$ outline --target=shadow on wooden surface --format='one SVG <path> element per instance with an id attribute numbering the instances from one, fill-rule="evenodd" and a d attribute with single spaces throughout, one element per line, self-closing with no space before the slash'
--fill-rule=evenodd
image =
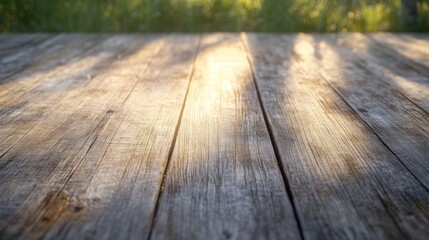
<path id="1" fill-rule="evenodd" d="M 253 238 L 332 239 L 375 238 L 385 239 L 422 238 L 428 236 L 429 202 L 428 181 L 429 131 L 425 128 L 429 123 L 428 66 L 422 60 L 428 53 L 404 42 L 417 40 L 422 47 L 429 43 L 419 38 L 392 37 L 384 41 L 384 35 L 252 34 L 238 34 L 82 35 L 47 35 L 9 36 L 12 41 L 0 35 L 0 42 L 8 44 L 0 48 L 0 118 L 0 238 L 127 238 L 197 238 L 228 239 Z"/>

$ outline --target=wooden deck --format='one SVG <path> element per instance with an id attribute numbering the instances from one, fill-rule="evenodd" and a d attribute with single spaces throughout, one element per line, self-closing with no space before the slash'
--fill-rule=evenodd
<path id="1" fill-rule="evenodd" d="M 343 35 L 291 34 L 242 34 L 72 35 L 29 34 L 25 35 L 0 35 L 0 239 L 339 239 L 429 239 L 429 35 L 405 34 L 347 34 Z"/>

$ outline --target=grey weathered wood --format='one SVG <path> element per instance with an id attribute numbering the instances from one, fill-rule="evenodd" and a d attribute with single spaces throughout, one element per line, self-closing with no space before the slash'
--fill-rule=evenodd
<path id="1" fill-rule="evenodd" d="M 30 91 L 37 87 L 42 83 L 54 83 L 53 79 L 56 74 L 64 76 L 73 74 L 70 69 L 77 71 L 83 68 L 88 68 L 94 60 L 97 60 L 98 55 L 101 55 L 103 49 L 105 53 L 109 49 L 107 44 L 102 44 L 103 38 L 98 36 L 89 37 L 75 36 L 64 37 L 58 36 L 50 41 L 54 46 L 48 44 L 33 48 L 15 59 L 11 60 L 11 67 L 16 69 L 1 78 L 0 83 L 2 87 L 0 90 L 0 108 L 6 106 Z M 19 63 L 17 68 L 14 63 L 22 61 L 25 63 Z M 0 69 L 6 68 L 7 72 L 8 65 L 0 67 Z M 85 60 L 92 60 L 92 62 L 84 63 Z M 30 65 L 25 68 L 19 69 L 27 64 Z M 43 52 L 40 56 L 36 53 Z M 67 70 L 69 72 L 60 72 Z M 93 48 L 96 45 L 100 46 Z"/>
<path id="2" fill-rule="evenodd" d="M 104 211 L 100 212 L 98 207 L 87 209 L 87 214 L 79 221 L 68 223 L 55 227 L 49 232 L 49 236 L 61 236 L 72 239 L 78 236 L 94 236 L 94 230 L 96 238 L 125 239 L 146 239 L 149 234 L 156 202 L 174 135 L 179 116 L 188 86 L 199 39 L 198 36 L 176 35 L 166 39 L 159 52 L 145 73 L 140 74 L 140 79 L 121 111 L 117 115 L 121 120 L 106 128 L 105 135 L 115 131 L 109 142 L 98 142 L 99 147 L 105 148 L 105 154 L 101 155 L 97 149 L 89 159 L 99 156 L 100 163 L 95 169 L 89 164 L 83 165 L 72 178 L 66 187 L 72 191 L 83 191 L 83 199 L 97 199 L 97 206 L 103 207 Z M 87 170 L 94 171 L 91 181 L 86 181 Z"/>
<path id="3" fill-rule="evenodd" d="M 401 160 L 408 169 L 429 189 L 429 141 L 429 119 L 429 114 L 411 102 L 396 90 L 394 86 L 388 84 L 364 68 L 355 64 L 347 59 L 343 59 L 337 52 L 335 47 L 325 45 L 320 50 L 324 57 L 320 60 L 315 59 L 311 52 L 312 47 L 310 42 L 321 42 L 318 38 L 314 36 L 313 40 L 308 40 L 302 43 L 309 49 L 305 55 L 310 63 L 313 65 L 313 69 L 318 69 L 324 78 L 330 82 L 347 102 L 370 127 L 380 138 Z M 306 51 L 304 46 L 301 50 Z"/>
<path id="4" fill-rule="evenodd" d="M 153 35 L 14 34 L 0 36 L 0 73 L 0 239 L 44 238 L 49 239 L 157 239 L 170 238 L 247 239 L 274 238 L 313 239 L 427 239 L 429 235 L 428 158 L 428 108 L 427 35 L 363 34 L 331 35 L 244 35 L 241 40 L 238 34 L 206 34 L 199 48 L 200 35 Z M 260 91 L 253 84 L 251 65 Z"/>
<path id="5" fill-rule="evenodd" d="M 152 239 L 299 239 L 300 236 L 294 214 L 285 189 L 261 110 L 246 55 L 238 34 L 215 34 L 203 36 L 201 50 L 196 60 L 195 69 L 186 102 L 182 120 L 161 196 L 152 236 Z"/>
<path id="6" fill-rule="evenodd" d="M 326 64 L 330 67 L 326 74 L 338 73 L 349 70 L 343 64 L 344 60 L 328 54 L 317 41 L 310 41 L 308 36 L 298 35 L 282 36 L 249 34 L 245 38 L 262 101 L 289 183 L 305 239 L 401 239 L 406 238 L 423 239 L 429 236 L 429 193 L 402 164 L 398 158 L 388 149 L 333 89 L 321 78 Z M 365 79 L 361 72 L 356 71 L 354 77 L 345 74 L 337 79 L 349 83 L 343 88 L 357 84 L 362 85 L 359 79 Z M 364 87 L 364 91 L 372 92 Z"/>
<path id="7" fill-rule="evenodd" d="M 89 124 L 95 128 L 92 133 L 77 129 L 68 130 L 64 135 L 71 140 L 62 140 L 67 144 L 89 135 L 89 138 L 76 154 L 74 148 L 66 155 L 75 154 L 72 159 L 62 159 L 62 163 L 52 170 L 55 172 L 44 181 L 43 186 L 38 185 L 28 198 L 25 206 L 20 209 L 18 217 L 4 232 L 12 237 L 19 233 L 20 237 L 34 236 L 59 237 L 64 238 L 89 237 L 118 239 L 141 238 L 148 234 L 157 195 L 162 179 L 162 169 L 165 165 L 186 91 L 198 37 L 175 36 L 159 40 L 148 46 L 142 41 L 134 46 L 143 49 L 138 52 L 113 64 L 111 70 L 96 77 L 87 97 L 78 96 L 84 99 L 91 99 L 91 106 L 80 109 L 88 115 L 92 115 L 100 111 L 101 116 L 95 124 L 84 122 L 80 124 L 81 128 Z M 104 92 L 117 92 L 121 94 L 110 98 L 115 101 L 109 106 L 103 106 L 103 100 L 109 100 L 107 95 L 94 96 L 94 90 Z M 153 50 L 159 51 L 156 57 L 149 63 Z M 106 84 L 96 83 L 106 78 Z M 158 46 L 160 41 L 165 41 L 164 45 Z M 61 151 L 62 148 L 56 148 L 52 151 Z M 133 86 L 132 91 L 125 86 Z M 144 68 L 150 63 L 149 69 Z M 121 217 L 124 213 L 128 217 Z M 165 68 L 169 70 L 159 71 Z"/>
<path id="8" fill-rule="evenodd" d="M 325 35 L 318 36 L 318 38 L 322 44 L 328 44 L 347 61 L 351 62 L 367 69 L 373 73 L 377 78 L 386 82 L 392 90 L 394 89 L 401 93 L 429 114 L 429 77 L 422 74 L 412 68 L 406 64 L 400 59 L 390 56 L 372 44 L 370 39 L 367 36 L 359 34 L 347 34 L 340 37 Z M 411 44 L 415 44 L 412 42 L 407 40 Z"/>
<path id="9" fill-rule="evenodd" d="M 25 50 L 38 45 L 38 44 L 42 43 L 48 39 L 52 38 L 55 36 L 51 34 L 30 33 L 32 34 L 15 34 L 1 35 L 0 42 L 0 58 L 2 58 L 7 55 L 11 54 L 15 54 L 21 50 L 25 49 Z"/>
<path id="10" fill-rule="evenodd" d="M 110 48 L 114 57 L 115 53 L 122 54 L 127 52 L 127 47 L 132 46 L 128 56 L 124 56 L 123 65 L 114 67 L 119 63 L 111 64 L 109 69 L 91 80 L 85 77 L 86 84 L 74 85 L 71 89 L 53 88 L 51 94 L 62 96 L 55 102 L 45 102 L 47 108 L 51 107 L 55 109 L 39 122 L 3 155 L 0 160 L 2 166 L 0 187 L 2 191 L 1 204 L 12 211 L 2 213 L 0 228 L 4 226 L 12 218 L 16 223 L 5 230 L 10 231 L 12 235 L 28 224 L 28 221 L 38 216 L 25 217 L 37 208 L 46 195 L 46 191 L 52 191 L 54 197 L 58 195 L 61 184 L 68 180 L 81 159 L 92 145 L 93 141 L 97 138 L 97 132 L 101 130 L 111 115 L 111 111 L 115 111 L 127 97 L 137 81 L 135 76 L 127 75 L 128 68 L 123 67 L 130 62 L 129 58 L 139 50 L 143 53 L 144 57 L 149 57 L 156 50 L 156 46 L 144 48 L 154 40 L 132 42 L 134 37 L 119 36 L 111 38 L 109 42 L 116 43 L 117 48 Z M 17 193 L 14 187 L 20 182 L 25 182 L 27 186 L 26 190 Z M 145 58 L 139 61 L 140 67 L 144 67 L 150 60 Z M 39 107 L 36 103 L 31 110 L 37 112 Z M 80 81 L 71 75 L 69 81 Z M 15 214 L 17 207 L 22 208 Z M 28 124 L 32 125 L 32 121 L 28 120 Z M 21 219 L 20 214 L 25 215 Z"/>
<path id="11" fill-rule="evenodd" d="M 391 38 L 387 36 L 379 34 L 374 34 L 369 36 L 375 46 L 395 58 L 396 58 L 404 63 L 429 77 L 429 60 L 428 62 L 429 55 L 427 48 L 428 47 L 421 44 L 417 45 L 411 44 L 404 41 L 399 40 L 395 38 Z"/>
<path id="12" fill-rule="evenodd" d="M 36 38 L 37 41 L 33 40 L 23 45 L 18 48 L 14 47 L 6 49 L 9 51 L 2 53 L 0 50 L 0 83 L 4 83 L 6 78 L 21 71 L 31 66 L 32 62 L 38 59 L 42 59 L 42 58 L 59 49 L 64 45 L 70 42 L 83 39 L 82 37 L 76 36 L 70 36 L 60 35 L 54 36 L 46 35 L 42 35 L 40 39 Z M 13 38 L 11 41 L 14 42 Z"/>
<path id="13" fill-rule="evenodd" d="M 123 43 L 127 39 L 115 37 L 107 39 L 106 38 L 80 37 L 81 41 L 70 42 L 62 49 L 34 63 L 34 67 L 11 77 L 7 83 L 3 84 L 0 90 L 0 124 L 2 127 L 0 130 L 0 156 L 4 154 L 18 141 L 27 134 L 44 119 L 49 116 L 49 112 L 60 112 L 64 110 L 64 104 L 61 105 L 61 100 L 68 96 L 79 95 L 79 91 L 104 68 L 109 67 L 109 64 L 116 58 L 125 54 L 124 50 L 127 46 Z"/>
<path id="14" fill-rule="evenodd" d="M 423 59 L 423 64 L 427 64 L 427 58 L 429 54 L 429 39 L 418 39 L 408 34 L 404 34 L 382 33 L 375 34 L 368 34 L 381 42 L 382 42 L 393 47 L 399 51 L 405 53 L 403 54 L 409 56 L 415 60 Z"/>

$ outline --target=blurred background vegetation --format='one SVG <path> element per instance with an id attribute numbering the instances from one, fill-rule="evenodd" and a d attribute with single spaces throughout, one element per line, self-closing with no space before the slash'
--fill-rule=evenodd
<path id="1" fill-rule="evenodd" d="M 428 2 L 424 0 L 409 1 L 399 0 L 54 0 L 50 1 L 36 0 L 0 0 L 0 32 L 7 32 L 156 32 L 169 31 L 184 32 L 207 31 L 257 31 L 280 32 L 344 32 L 357 31 L 362 32 L 385 31 L 404 31 L 427 32 L 429 28 L 429 19 Z"/>

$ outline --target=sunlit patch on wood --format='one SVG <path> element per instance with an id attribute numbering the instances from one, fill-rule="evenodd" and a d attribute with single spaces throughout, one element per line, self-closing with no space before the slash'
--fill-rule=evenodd
<path id="1" fill-rule="evenodd" d="M 0 36 L 0 136 L 0 239 L 44 238 L 49 239 L 166 239 L 321 239 L 425 239 L 429 234 L 429 96 L 427 36 L 384 34 L 292 34 L 221 33 L 217 34 L 84 35 L 76 34 L 53 35 L 45 34 Z"/>

